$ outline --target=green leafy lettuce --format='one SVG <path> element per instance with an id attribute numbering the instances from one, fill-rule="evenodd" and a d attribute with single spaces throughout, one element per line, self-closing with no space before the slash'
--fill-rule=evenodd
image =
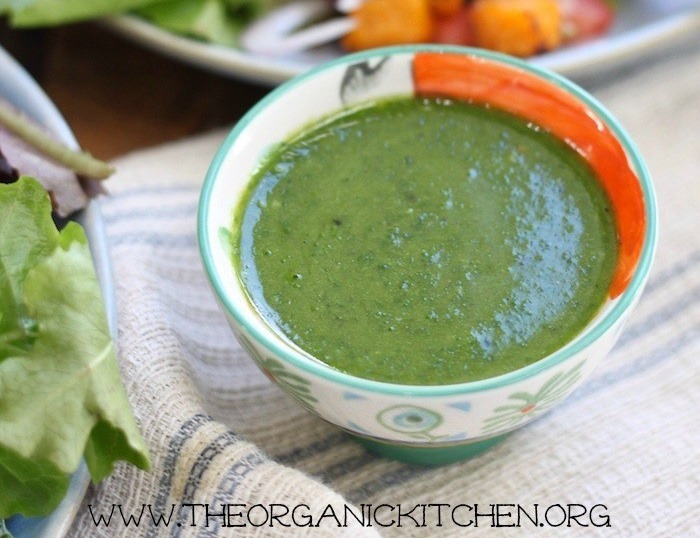
<path id="1" fill-rule="evenodd" d="M 149 20 L 154 24 L 171 32 L 196 38 L 209 42 L 225 45 L 234 46 L 240 32 L 246 21 L 233 16 L 228 10 L 225 2 L 221 0 L 163 0 L 138 10 L 139 15 Z"/>
<path id="2" fill-rule="evenodd" d="M 52 221 L 50 199 L 41 185 L 32 178 L 22 177 L 16 183 L 0 186 L 0 375 L 0 519 L 16 514 L 42 515 L 50 512 L 64 496 L 71 476 L 84 458 L 95 483 L 108 475 L 116 461 L 124 460 L 144 469 L 149 468 L 147 449 L 137 428 L 120 376 L 113 342 L 109 332 L 101 294 L 84 232 L 78 224 L 71 222 L 60 233 Z"/>
<path id="3" fill-rule="evenodd" d="M 7 13 L 13 26 L 22 27 L 50 26 L 130 12 L 139 15 L 165 30 L 204 41 L 229 46 L 234 46 L 243 27 L 254 19 L 276 6 L 282 4 L 285 0 L 89 0 L 0 0 L 0 14 Z"/>
<path id="4" fill-rule="evenodd" d="M 11 23 L 16 26 L 49 26 L 121 13 L 151 4 L 158 0 L 23 0 L 0 0 L 0 13 L 6 12 L 10 14 Z"/>

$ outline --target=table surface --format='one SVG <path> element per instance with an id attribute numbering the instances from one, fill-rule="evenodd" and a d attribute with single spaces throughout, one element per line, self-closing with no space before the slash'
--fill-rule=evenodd
<path id="1" fill-rule="evenodd" d="M 42 30 L 18 30 L 9 28 L 0 20 L 0 44 L 29 70 L 63 114 L 84 149 L 103 159 L 110 159 L 136 149 L 148 147 L 219 127 L 232 125 L 243 113 L 268 92 L 270 88 L 216 75 L 166 57 L 131 42 L 96 23 L 83 23 Z"/>

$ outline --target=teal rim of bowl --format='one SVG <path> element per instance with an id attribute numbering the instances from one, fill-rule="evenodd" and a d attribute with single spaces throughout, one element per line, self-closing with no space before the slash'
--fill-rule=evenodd
<path id="1" fill-rule="evenodd" d="M 638 150 L 620 124 L 600 102 L 586 91 L 567 79 L 549 70 L 503 54 L 469 47 L 434 45 L 409 45 L 380 48 L 343 56 L 320 65 L 285 82 L 273 90 L 249 110 L 234 127 L 222 144 L 207 171 L 199 202 L 198 215 L 198 239 L 204 266 L 211 284 L 223 305 L 244 329 L 271 352 L 302 370 L 348 387 L 391 395 L 423 397 L 440 397 L 496 389 L 521 381 L 559 364 L 592 344 L 614 325 L 631 305 L 643 288 L 649 273 L 656 247 L 658 230 L 656 199 L 649 172 Z M 442 385 L 404 385 L 372 380 L 347 374 L 267 337 L 248 323 L 248 311 L 240 309 L 225 295 L 221 281 L 214 268 L 207 230 L 211 194 L 222 164 L 231 147 L 248 125 L 262 110 L 296 86 L 320 73 L 338 66 L 394 54 L 414 54 L 424 51 L 476 56 L 531 73 L 565 90 L 588 106 L 613 132 L 624 149 L 641 185 L 645 203 L 646 228 L 643 248 L 632 280 L 610 311 L 584 334 L 557 351 L 522 368 L 497 376 L 474 381 Z"/>

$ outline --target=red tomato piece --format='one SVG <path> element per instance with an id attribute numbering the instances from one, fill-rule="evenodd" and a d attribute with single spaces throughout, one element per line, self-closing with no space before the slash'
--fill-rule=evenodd
<path id="1" fill-rule="evenodd" d="M 572 43 L 586 40 L 604 34 L 614 22 L 615 12 L 609 3 L 604 0 L 559 0 L 560 9 L 562 17 L 562 34 L 564 43 Z"/>
<path id="2" fill-rule="evenodd" d="M 473 32 L 471 22 L 471 9 L 469 5 L 465 4 L 454 14 L 447 16 L 436 16 L 434 19 L 434 33 L 432 41 L 436 43 L 460 45 L 473 45 Z"/>

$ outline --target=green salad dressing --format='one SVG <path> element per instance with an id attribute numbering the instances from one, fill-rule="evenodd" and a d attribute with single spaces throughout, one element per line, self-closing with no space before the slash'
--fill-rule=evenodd
<path id="1" fill-rule="evenodd" d="M 518 369 L 555 351 L 578 334 L 604 302 L 617 258 L 615 223 L 609 202 L 588 164 L 562 141 L 514 116 L 490 108 L 442 100 L 398 98 L 347 111 L 315 124 L 278 148 L 262 163 L 234 220 L 235 262 L 251 300 L 271 324 L 309 354 L 337 369 L 364 378 L 404 384 L 446 384 L 481 379 Z"/>

